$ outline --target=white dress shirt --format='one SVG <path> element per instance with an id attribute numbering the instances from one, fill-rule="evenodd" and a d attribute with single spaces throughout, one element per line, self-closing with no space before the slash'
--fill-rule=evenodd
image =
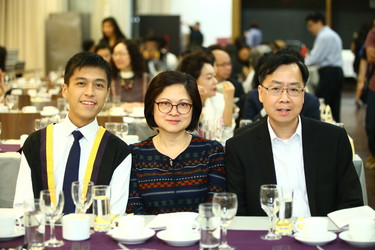
<path id="1" fill-rule="evenodd" d="M 276 174 L 277 184 L 283 187 L 293 190 L 293 206 L 292 217 L 310 217 L 311 215 L 309 207 L 308 200 L 305 178 L 303 157 L 302 138 L 302 132 L 300 116 L 297 128 L 294 134 L 290 138 L 286 140 L 278 138 L 271 126 L 268 117 L 268 125 L 271 141 Z"/>
<path id="2" fill-rule="evenodd" d="M 99 127 L 96 119 L 89 124 L 79 129 L 71 122 L 68 116 L 64 121 L 63 121 L 54 125 L 53 134 L 54 180 L 56 189 L 62 190 L 66 165 L 69 153 L 74 140 L 72 132 L 78 129 L 85 136 L 79 141 L 81 149 L 79 173 L 79 180 L 83 180 L 86 170 L 88 159 Z M 126 209 L 129 192 L 129 185 L 131 165 L 131 154 L 129 154 L 116 169 L 113 174 L 110 182 L 111 192 L 111 212 L 114 214 L 124 214 Z M 14 207 L 19 207 L 23 202 L 25 200 L 34 198 L 32 186 L 31 171 L 26 158 L 22 153 L 18 177 L 16 187 L 14 202 Z"/>

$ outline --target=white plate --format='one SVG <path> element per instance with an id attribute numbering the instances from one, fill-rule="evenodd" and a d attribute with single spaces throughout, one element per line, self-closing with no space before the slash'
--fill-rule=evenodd
<path id="1" fill-rule="evenodd" d="M 192 212 L 174 212 L 176 213 L 171 213 L 159 214 L 154 218 L 147 224 L 147 227 L 157 230 L 162 229 L 166 229 L 167 223 L 167 222 L 175 217 L 181 217 L 190 219 L 192 222 L 196 220 L 199 215 L 198 213 Z"/>
<path id="2" fill-rule="evenodd" d="M 25 233 L 25 229 L 22 227 L 16 227 L 16 228 L 15 232 L 11 235 L 3 237 L 0 236 L 0 241 L 8 241 L 24 235 Z"/>
<path id="3" fill-rule="evenodd" d="M 351 245 L 358 247 L 370 247 L 375 246 L 375 236 L 372 240 L 368 241 L 360 241 L 351 239 L 350 235 L 349 235 L 348 231 L 344 231 L 339 234 L 339 238 Z"/>
<path id="4" fill-rule="evenodd" d="M 189 246 L 194 244 L 198 241 L 200 240 L 200 232 L 195 232 L 185 239 L 179 240 L 170 237 L 166 231 L 167 230 L 164 230 L 157 233 L 157 237 L 167 243 L 168 245 L 181 247 L 185 246 Z"/>
<path id="5" fill-rule="evenodd" d="M 327 232 L 326 236 L 321 239 L 317 240 L 313 240 L 304 238 L 301 233 L 298 233 L 294 234 L 294 238 L 298 241 L 299 241 L 307 245 L 313 246 L 320 245 L 324 245 L 336 239 L 337 237 L 337 235 L 335 233 L 331 232 Z"/>
<path id="6" fill-rule="evenodd" d="M 135 237 L 129 237 L 125 235 L 122 235 L 120 231 L 116 228 L 116 229 L 111 230 L 108 234 L 114 239 L 121 243 L 126 244 L 140 244 L 144 242 L 148 239 L 152 237 L 155 233 L 155 231 L 149 228 L 145 228 L 143 234 Z"/>

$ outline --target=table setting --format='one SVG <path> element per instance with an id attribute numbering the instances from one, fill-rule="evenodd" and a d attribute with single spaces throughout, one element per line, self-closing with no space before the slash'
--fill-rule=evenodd
<path id="1" fill-rule="evenodd" d="M 63 192 L 56 190 L 42 190 L 39 199 L 25 201 L 22 208 L 12 209 L 0 209 L 0 249 L 7 249 L 26 245 L 40 249 L 46 248 L 71 249 L 141 249 L 202 249 L 209 248 L 226 250 L 233 249 L 313 249 L 353 249 L 357 247 L 374 249 L 375 245 L 375 211 L 367 206 L 336 211 L 326 217 L 291 218 L 290 194 L 280 187 L 273 184 L 262 185 L 260 193 L 260 205 L 267 213 L 268 217 L 236 216 L 238 203 L 236 193 L 214 193 L 213 202 L 199 204 L 198 212 L 182 212 L 154 215 L 115 215 L 111 214 L 110 206 L 111 188 L 105 185 L 95 185 L 91 182 L 77 181 L 72 183 L 71 193 L 76 212 L 71 214 L 63 215 L 62 210 L 65 201 Z M 285 230 L 285 222 L 283 230 L 276 223 L 280 221 L 289 221 L 292 231 Z M 92 215 L 85 212 L 92 206 Z M 352 216 L 361 210 L 361 217 Z"/>

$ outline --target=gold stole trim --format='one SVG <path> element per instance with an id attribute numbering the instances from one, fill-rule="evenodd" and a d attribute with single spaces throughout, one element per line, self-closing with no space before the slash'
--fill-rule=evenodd
<path id="1" fill-rule="evenodd" d="M 53 124 L 49 124 L 46 129 L 46 154 L 47 176 L 47 181 L 49 190 L 55 189 L 54 176 L 54 170 L 53 147 Z M 84 182 L 87 183 L 90 181 L 97 153 L 102 139 L 106 130 L 105 128 L 101 126 L 98 131 L 95 138 L 88 161 L 84 178 Z M 83 192 L 85 196 L 87 192 L 87 187 Z"/>

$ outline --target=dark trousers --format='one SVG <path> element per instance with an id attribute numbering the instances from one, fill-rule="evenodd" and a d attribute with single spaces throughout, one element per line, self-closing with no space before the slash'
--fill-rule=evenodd
<path id="1" fill-rule="evenodd" d="M 341 91 L 344 79 L 342 68 L 338 67 L 323 67 L 319 69 L 319 83 L 316 90 L 316 96 L 320 98 L 324 98 L 325 104 L 328 104 L 331 108 L 333 117 L 336 122 L 340 122 L 340 115 L 341 95 Z"/>
<path id="2" fill-rule="evenodd" d="M 367 103 L 366 114 L 365 123 L 366 131 L 368 139 L 368 146 L 371 153 L 371 154 L 375 156 L 375 92 L 371 90 L 369 90 L 367 94 Z"/>

